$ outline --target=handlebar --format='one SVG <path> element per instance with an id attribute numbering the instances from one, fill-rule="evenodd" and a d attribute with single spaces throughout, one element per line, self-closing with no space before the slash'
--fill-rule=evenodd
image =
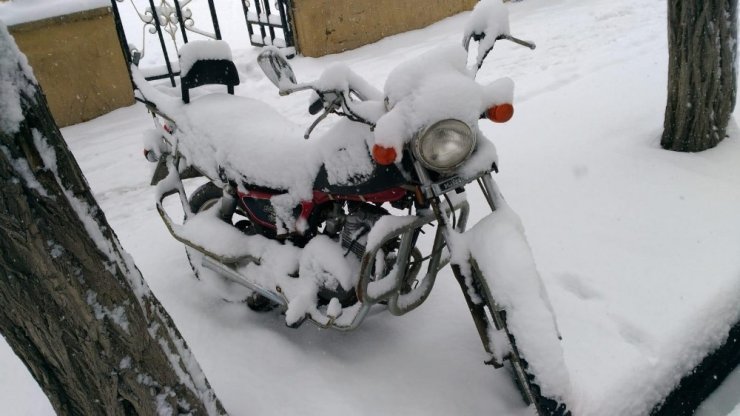
<path id="1" fill-rule="evenodd" d="M 528 48 L 534 50 L 537 46 L 532 42 L 526 41 L 507 34 L 500 34 L 495 37 L 493 42 L 487 43 L 485 45 L 485 50 L 479 50 L 476 60 L 476 67 L 474 68 L 475 74 L 480 69 L 488 54 L 492 51 L 496 41 L 501 40 L 507 40 Z M 479 48 L 483 45 L 483 41 L 486 37 L 486 32 L 473 32 L 466 35 L 463 40 L 463 46 L 466 51 L 469 51 L 470 43 L 471 40 L 479 42 Z"/>
<path id="2" fill-rule="evenodd" d="M 537 47 L 535 43 L 523 40 L 510 35 L 503 34 L 498 36 L 496 39 L 499 40 L 508 40 L 512 42 L 516 43 L 522 46 L 528 47 L 529 49 L 533 50 Z"/>
<path id="3" fill-rule="evenodd" d="M 352 107 L 350 94 L 354 94 L 359 100 L 367 100 L 366 96 L 361 94 L 353 89 L 348 91 L 334 90 L 322 90 L 313 83 L 301 83 L 290 87 L 280 89 L 279 95 L 289 95 L 296 92 L 308 90 L 313 90 L 319 97 L 310 104 L 308 110 L 311 115 L 315 115 L 324 110 L 324 113 L 319 116 L 312 124 L 305 133 L 304 138 L 306 139 L 319 123 L 332 113 L 345 117 L 353 121 L 369 125 L 374 127 L 374 123 L 358 114 Z"/>
<path id="4" fill-rule="evenodd" d="M 353 121 L 365 124 L 374 128 L 377 117 L 372 110 L 368 111 L 366 103 L 384 100 L 384 95 L 346 66 L 334 66 L 330 72 L 328 68 L 317 81 L 305 83 L 296 83 L 294 78 L 291 78 L 289 83 L 275 83 L 279 88 L 279 95 L 288 95 L 298 91 L 313 90 L 317 96 L 310 104 L 308 108 L 309 114 L 314 115 L 324 112 L 309 127 L 304 136 L 306 140 L 316 126 L 330 114 L 336 114 L 347 118 Z M 507 40 L 534 50 L 537 46 L 532 42 L 526 41 L 507 34 L 499 34 L 486 50 L 479 52 L 476 73 L 497 40 Z M 486 35 L 485 33 L 470 33 L 463 45 L 467 51 L 470 40 L 481 42 Z M 330 74 L 325 79 L 325 74 Z"/>

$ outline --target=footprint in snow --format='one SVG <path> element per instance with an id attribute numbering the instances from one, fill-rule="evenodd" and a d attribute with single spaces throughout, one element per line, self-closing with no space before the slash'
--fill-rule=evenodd
<path id="1" fill-rule="evenodd" d="M 642 353 L 643 356 L 650 362 L 655 362 L 657 358 L 653 346 L 653 340 L 649 333 L 626 319 L 622 317 L 609 314 L 615 325 L 618 333 L 625 341 L 633 346 Z"/>
<path id="2" fill-rule="evenodd" d="M 557 276 L 557 281 L 561 287 L 582 300 L 588 300 L 601 299 L 602 297 L 601 293 L 584 281 L 584 279 L 577 275 L 572 273 L 565 273 Z"/>
<path id="3" fill-rule="evenodd" d="M 621 9 L 609 11 L 605 13 L 600 14 L 594 13 L 591 15 L 598 21 L 602 21 L 614 19 L 632 15 L 635 12 L 630 8 L 623 8 Z"/>

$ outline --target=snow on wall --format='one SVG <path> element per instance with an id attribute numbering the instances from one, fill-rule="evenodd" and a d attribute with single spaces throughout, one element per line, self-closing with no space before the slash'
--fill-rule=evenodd
<path id="1" fill-rule="evenodd" d="M 0 2 L 0 20 L 4 21 L 7 25 L 13 25 L 30 22 L 92 9 L 110 6 L 110 1 L 103 0 L 11 0 L 6 2 Z"/>

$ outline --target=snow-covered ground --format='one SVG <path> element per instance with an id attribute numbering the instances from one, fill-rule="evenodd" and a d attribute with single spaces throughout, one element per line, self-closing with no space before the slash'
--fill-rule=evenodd
<path id="1" fill-rule="evenodd" d="M 539 44 L 535 52 L 511 45 L 498 46 L 478 77 L 483 84 L 505 75 L 516 80 L 515 117 L 505 125 L 482 124 L 482 129 L 498 146 L 501 172 L 496 178 L 510 205 L 520 214 L 559 322 L 578 415 L 641 415 L 705 354 L 740 311 L 740 132 L 733 121 L 728 138 L 716 148 L 699 154 L 670 153 L 659 148 L 666 91 L 667 56 L 665 2 L 590 0 L 528 0 L 510 5 L 512 33 Z M 144 108 L 138 105 L 62 130 L 106 215 L 152 288 L 173 317 L 227 409 L 234 415 L 323 414 L 528 415 L 506 373 L 482 365 L 483 351 L 456 282 L 448 270 L 442 273 L 428 302 L 417 310 L 400 318 L 375 313 L 354 333 L 337 333 L 308 326 L 289 330 L 277 314 L 255 314 L 242 304 L 224 303 L 215 284 L 193 279 L 181 245 L 170 237 L 154 209 L 154 191 L 148 184 L 151 166 L 141 155 L 141 131 L 152 126 Z M 298 57 L 291 62 L 300 80 L 315 79 L 328 64 L 342 61 L 379 88 L 394 65 L 447 42 L 460 42 L 466 13 L 418 31 L 398 35 L 359 49 L 318 59 Z M 247 46 L 245 36 L 231 41 L 242 81 L 236 93 L 264 100 L 291 119 L 309 125 L 306 95 L 279 96 L 254 63 L 258 50 Z M 0 346 L 0 401 L 4 414 L 51 415 L 49 404 L 20 363 L 4 344 Z M 737 413 L 740 383 L 726 382 L 720 405 L 704 407 L 704 416 Z M 473 195 L 473 221 L 484 214 L 483 201 Z"/>

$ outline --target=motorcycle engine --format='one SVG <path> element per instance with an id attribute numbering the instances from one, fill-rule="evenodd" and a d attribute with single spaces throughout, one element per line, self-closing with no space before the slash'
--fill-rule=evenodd
<path id="1" fill-rule="evenodd" d="M 386 210 L 371 204 L 349 202 L 345 210 L 342 204 L 335 204 L 325 219 L 324 233 L 333 238 L 337 238 L 345 252 L 345 256 L 353 256 L 360 260 L 365 253 L 368 235 L 375 223 L 384 215 L 389 214 Z M 318 295 L 321 302 L 327 302 L 336 296 L 344 307 L 348 306 L 357 301 L 354 290 L 346 291 L 340 286 L 332 288 L 324 287 L 320 288 Z"/>
<path id="2" fill-rule="evenodd" d="M 368 234 L 374 225 L 383 215 L 387 215 L 387 211 L 374 205 L 362 204 L 348 214 L 345 218 L 340 236 L 342 248 L 347 249 L 347 254 L 352 253 L 360 260 L 365 252 Z"/>

